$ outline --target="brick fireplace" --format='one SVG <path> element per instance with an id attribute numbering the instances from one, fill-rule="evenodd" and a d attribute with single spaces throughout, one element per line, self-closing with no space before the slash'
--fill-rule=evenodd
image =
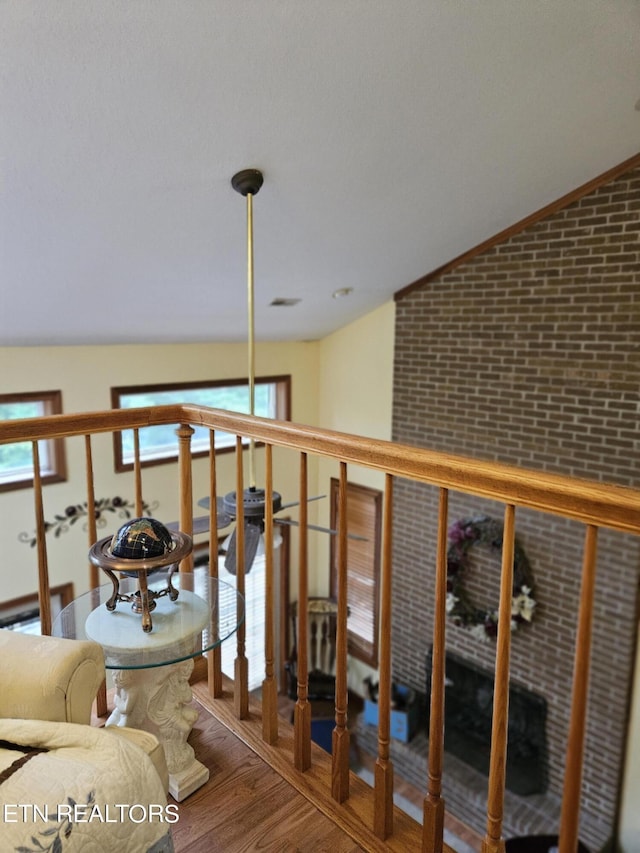
<path id="1" fill-rule="evenodd" d="M 399 442 L 637 487 L 640 482 L 640 444 L 637 427 L 640 411 L 640 169 L 611 180 L 441 275 L 429 278 L 397 296 L 393 436 Z M 635 633 L 640 543 L 633 537 L 602 530 L 599 538 L 593 650 L 580 837 L 594 850 L 602 846 L 614 830 L 623 757 Z M 584 530 L 581 525 L 528 510 L 516 510 L 516 534 L 530 561 L 537 605 L 532 625 L 521 626 L 513 635 L 511 674 L 516 683 L 540 695 L 546 704 L 547 797 L 558 800 L 562 790 Z M 431 645 L 437 490 L 399 479 L 395 491 L 393 625 L 393 677 L 424 693 L 425 658 Z M 499 555 L 475 547 L 468 578 L 469 590 L 479 607 L 498 604 Z M 483 670 L 492 671 L 496 646 L 447 621 L 447 650 Z M 502 506 L 454 493 L 450 496 L 449 521 L 483 515 L 502 520 Z M 528 831 L 542 831 L 532 809 Z M 506 808 L 516 812 L 522 805 L 508 796 Z M 507 815 L 506 826 L 515 825 L 515 814 Z M 444 774 L 457 761 L 447 757 Z"/>
<path id="2" fill-rule="evenodd" d="M 447 753 L 456 757 L 488 777 L 489 773 L 493 695 L 493 674 L 482 669 L 475 664 L 453 653 L 447 653 L 446 660 L 444 746 Z M 524 797 L 534 794 L 545 794 L 547 786 L 546 700 L 535 692 L 512 683 L 509 692 L 509 728 L 508 733 L 509 749 L 506 762 L 506 789 Z M 425 684 L 426 690 L 426 730 L 428 733 L 429 702 L 431 687 L 431 653 L 426 660 Z"/>

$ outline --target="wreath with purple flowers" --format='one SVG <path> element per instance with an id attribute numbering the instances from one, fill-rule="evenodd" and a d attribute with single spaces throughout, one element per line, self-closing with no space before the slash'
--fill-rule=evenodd
<path id="1" fill-rule="evenodd" d="M 447 555 L 447 592 L 446 611 L 455 623 L 468 629 L 479 638 L 484 639 L 497 636 L 498 608 L 481 609 L 475 606 L 464 585 L 464 578 L 471 561 L 471 549 L 477 545 L 483 545 L 498 553 L 502 552 L 503 526 L 498 520 L 487 517 L 472 519 L 462 519 L 455 522 L 449 530 L 449 547 Z M 519 543 L 514 541 L 514 569 L 511 616 L 511 627 L 514 631 L 519 625 L 531 623 L 536 602 L 532 597 L 533 580 L 529 561 Z"/>

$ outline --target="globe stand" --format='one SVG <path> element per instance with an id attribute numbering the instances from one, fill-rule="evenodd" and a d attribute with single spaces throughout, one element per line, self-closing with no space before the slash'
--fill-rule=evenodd
<path id="1" fill-rule="evenodd" d="M 164 554 L 140 559 L 114 556 L 110 550 L 113 537 L 109 536 L 95 543 L 89 551 L 89 560 L 107 574 L 113 584 L 113 593 L 106 603 L 107 610 L 114 611 L 118 602 L 131 602 L 133 612 L 142 615 L 142 630 L 147 633 L 151 632 L 153 627 L 151 613 L 156 607 L 156 599 L 168 595 L 171 601 L 177 600 L 179 592 L 170 582 L 179 562 L 191 552 L 193 544 L 190 536 L 179 531 L 171 534 L 173 547 Z M 167 578 L 167 586 L 159 590 L 149 590 L 147 580 L 149 576 L 171 565 Z M 134 593 L 122 594 L 119 590 L 119 580 L 116 571 L 132 577 L 137 577 L 138 588 Z"/>

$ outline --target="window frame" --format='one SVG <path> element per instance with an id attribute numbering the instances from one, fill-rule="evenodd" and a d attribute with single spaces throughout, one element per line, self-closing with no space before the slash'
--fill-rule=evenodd
<path id="1" fill-rule="evenodd" d="M 0 603 L 0 627 L 7 630 L 13 630 L 25 633 L 32 633 L 13 626 L 29 618 L 40 618 L 39 593 L 31 593 L 26 595 Z M 50 588 L 49 595 L 52 606 L 52 618 L 74 600 L 74 582 L 67 582 Z"/>
<path id="2" fill-rule="evenodd" d="M 127 395 L 146 394 L 157 392 L 172 392 L 244 386 L 248 387 L 250 381 L 246 378 L 241 378 L 162 383 L 111 387 L 111 405 L 113 409 L 121 409 L 120 398 Z M 255 378 L 255 385 L 276 385 L 276 420 L 291 420 L 291 375 L 260 376 Z M 113 432 L 114 466 L 117 473 L 132 471 L 134 467 L 133 462 L 125 462 L 123 458 L 122 431 Z M 175 463 L 178 458 L 177 443 L 176 452 L 163 456 L 145 459 L 141 451 L 140 466 L 145 467 Z M 216 453 L 232 453 L 235 449 L 235 445 L 216 447 Z M 209 456 L 209 449 L 192 451 L 193 459 Z M 255 446 L 262 446 L 257 441 Z M 186 404 L 189 400 L 183 400 Z"/>
<path id="3" fill-rule="evenodd" d="M 367 519 L 373 532 L 371 562 L 369 577 L 373 581 L 371 599 L 373 606 L 373 636 L 371 640 L 353 630 L 356 607 L 349 597 L 350 590 L 348 583 L 347 601 L 350 611 L 351 618 L 347 623 L 347 645 L 349 655 L 374 668 L 378 668 L 379 648 L 381 558 L 383 491 L 348 481 L 347 486 L 347 525 L 349 533 L 364 535 L 367 531 L 356 523 L 356 517 L 349 514 L 356 494 L 368 502 L 370 515 Z M 338 591 L 337 565 L 338 557 L 338 545 L 336 536 L 331 536 L 330 555 L 330 594 L 337 599 Z M 330 481 L 330 527 L 337 530 L 339 505 L 339 480 L 332 477 Z M 359 541 L 347 539 L 348 580 L 356 574 L 356 561 L 349 562 L 349 550 L 362 546 Z"/>
<path id="4" fill-rule="evenodd" d="M 64 439 L 60 438 L 40 439 L 39 444 L 47 446 L 47 458 L 50 463 L 50 469 L 42 472 L 42 453 L 40 457 L 40 464 L 41 468 L 40 477 L 42 485 L 67 481 L 66 453 Z M 46 417 L 62 413 L 62 392 L 58 390 L 47 390 L 49 391 L 0 393 L 0 404 L 39 402 L 43 403 L 44 414 L 35 417 Z M 31 460 L 31 474 L 26 476 L 0 482 L 0 492 L 33 488 L 34 484 L 33 464 Z"/>

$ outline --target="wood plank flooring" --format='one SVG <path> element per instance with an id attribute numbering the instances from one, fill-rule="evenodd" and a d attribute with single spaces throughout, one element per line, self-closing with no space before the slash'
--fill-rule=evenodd
<path id="1" fill-rule="evenodd" d="M 179 821 L 171 827 L 176 853 L 295 853 L 323 853 L 330 850 L 339 853 L 367 853 L 372 850 L 393 849 L 375 839 L 361 846 L 325 813 L 316 807 L 226 725 L 210 713 L 208 693 L 204 684 L 196 686 L 193 707 L 200 713 L 189 739 L 199 760 L 210 769 L 210 779 L 205 785 L 178 805 Z M 481 849 L 481 838 L 449 815 L 445 815 L 445 826 L 476 849 Z M 398 778 L 395 787 L 406 799 L 420 807 L 424 795 Z M 408 843 L 404 815 L 400 812 L 396 820 L 401 850 L 420 849 L 420 844 Z M 355 777 L 352 789 L 352 811 L 361 812 L 361 788 L 371 789 Z M 283 698 L 282 723 L 287 729 L 290 712 L 289 701 Z M 93 716 L 93 725 L 104 725 L 104 717 Z M 363 765 L 371 763 L 364 755 Z M 445 845 L 446 853 L 455 853 Z"/>
<path id="2" fill-rule="evenodd" d="M 331 813 L 336 804 L 330 799 L 316 796 L 327 787 L 326 771 L 317 765 L 325 760 L 330 767 L 330 757 L 313 745 L 316 755 L 313 768 L 301 777 L 287 779 L 288 772 L 279 755 L 271 755 L 269 759 L 278 772 L 256 753 L 256 740 L 249 730 L 257 724 L 257 705 L 252 698 L 249 723 L 238 722 L 231 711 L 232 703 L 230 693 L 222 700 L 211 700 L 205 684 L 194 686 L 194 706 L 200 713 L 189 740 L 199 758 L 211 771 L 209 782 L 179 805 L 180 821 L 173 827 L 176 853 L 275 851 L 309 853 L 332 851 L 343 853 L 420 850 L 420 826 L 396 808 L 394 837 L 385 843 L 372 836 L 353 834 L 353 818 L 371 825 L 372 792 L 368 786 L 352 774 L 351 797 L 339 814 Z M 481 849 L 482 839 L 450 815 L 445 815 L 446 827 L 476 850 Z M 280 749 L 288 750 L 291 728 L 288 723 L 290 708 L 281 708 Z M 398 779 L 395 785 L 406 799 L 421 807 L 424 795 Z M 308 800 L 313 795 L 320 809 Z M 445 845 L 444 851 L 455 853 Z"/>
<path id="3" fill-rule="evenodd" d="M 276 851 L 284 853 L 322 853 L 327 850 L 342 853 L 357 853 L 363 849 L 297 792 L 221 723 L 200 708 L 200 714 L 190 738 L 199 760 L 210 768 L 210 782 L 178 805 L 180 820 L 172 828 L 176 853 L 250 853 L 254 851 Z"/>
<path id="4" fill-rule="evenodd" d="M 193 684 L 194 698 L 239 739 L 266 762 L 288 785 L 288 791 L 300 793 L 331 821 L 331 826 L 338 826 L 368 853 L 402 853 L 421 849 L 421 825 L 400 809 L 394 807 L 393 834 L 383 842 L 373 832 L 374 797 L 371 787 L 354 773 L 349 774 L 349 798 L 339 805 L 332 797 L 332 756 L 311 742 L 311 767 L 302 774 L 295 769 L 293 759 L 294 733 L 291 724 L 280 717 L 277 742 L 270 746 L 262 737 L 261 705 L 253 696 L 250 700 L 248 716 L 239 721 L 234 710 L 233 684 L 224 678 L 225 688 L 220 698 L 212 699 L 205 683 Z M 443 844 L 444 853 L 453 853 L 452 849 Z"/>

